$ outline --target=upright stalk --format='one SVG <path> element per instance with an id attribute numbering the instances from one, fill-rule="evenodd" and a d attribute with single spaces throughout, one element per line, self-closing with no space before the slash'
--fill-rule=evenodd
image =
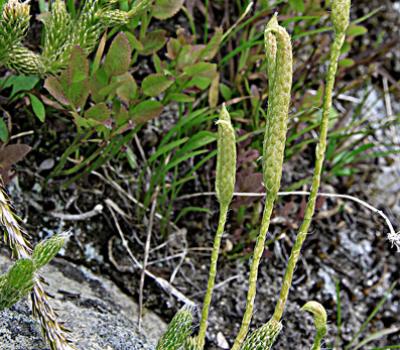
<path id="1" fill-rule="evenodd" d="M 231 123 L 230 115 L 226 109 L 225 105 L 223 105 L 218 123 L 218 148 L 217 161 L 216 184 L 215 184 L 217 196 L 220 206 L 219 221 L 217 230 L 214 241 L 209 272 L 208 285 L 203 304 L 202 314 L 200 322 L 200 327 L 197 339 L 197 348 L 200 350 L 204 349 L 209 310 L 217 271 L 217 266 L 220 247 L 230 203 L 232 201 L 236 177 L 236 142 L 235 133 Z"/>
<path id="2" fill-rule="evenodd" d="M 327 332 L 327 316 L 326 311 L 322 304 L 315 301 L 309 301 L 302 307 L 302 311 L 307 311 L 311 313 L 314 317 L 314 322 L 316 329 L 316 333 L 313 345 L 311 350 L 321 350 L 321 344 Z"/>
<path id="3" fill-rule="evenodd" d="M 240 329 L 234 344 L 231 350 L 239 350 L 241 347 L 247 335 L 253 313 L 259 264 L 264 250 L 265 241 L 269 226 L 275 200 L 280 186 L 286 138 L 292 78 L 292 49 L 289 35 L 283 27 L 279 26 L 276 15 L 268 23 L 265 32 L 265 44 L 269 84 L 269 101 L 263 150 L 263 175 L 264 185 L 267 191 L 260 232 L 257 238 L 250 270 L 248 292 L 246 302 L 246 308 Z"/>
<path id="4" fill-rule="evenodd" d="M 217 265 L 221 242 L 222 237 L 227 217 L 228 207 L 220 205 L 220 213 L 218 226 L 214 241 L 213 249 L 212 251 L 207 290 L 204 298 L 202 311 L 199 331 L 198 338 L 198 348 L 203 349 L 205 344 L 205 340 L 207 327 L 207 323 L 212 296 L 212 292 L 215 284 L 215 280 L 217 271 Z"/>
<path id="5" fill-rule="evenodd" d="M 332 104 L 332 96 L 340 53 L 345 39 L 345 34 L 349 24 L 350 0 L 334 0 L 332 6 L 332 12 L 331 16 L 335 32 L 335 38 L 331 50 L 330 62 L 326 80 L 326 87 L 323 104 L 323 111 L 320 129 L 320 135 L 319 142 L 316 148 L 316 161 L 310 194 L 306 209 L 304 218 L 292 249 L 284 277 L 279 299 L 276 306 L 272 319 L 278 322 L 281 320 L 292 282 L 294 272 L 300 253 L 303 244 L 305 240 L 314 214 L 317 195 L 320 185 L 321 176 L 326 149 L 328 129 L 329 117 Z"/>

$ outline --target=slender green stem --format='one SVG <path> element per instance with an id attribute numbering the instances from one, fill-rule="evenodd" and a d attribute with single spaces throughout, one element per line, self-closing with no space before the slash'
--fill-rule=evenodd
<path id="1" fill-rule="evenodd" d="M 302 311 L 306 311 L 311 313 L 314 318 L 314 322 L 316 329 L 316 334 L 313 345 L 311 350 L 321 350 L 321 343 L 327 332 L 327 316 L 326 311 L 322 304 L 315 301 L 311 301 L 302 306 Z"/>
<path id="2" fill-rule="evenodd" d="M 292 76 L 292 49 L 289 35 L 283 27 L 279 26 L 276 15 L 274 16 L 267 25 L 265 33 L 265 42 L 269 84 L 269 102 L 263 148 L 263 174 L 264 182 L 267 192 L 260 232 L 257 238 L 250 270 L 248 292 L 246 300 L 246 308 L 240 329 L 233 346 L 231 350 L 239 350 L 244 342 L 249 328 L 253 312 L 257 285 L 258 269 L 264 249 L 266 237 L 268 230 L 275 200 L 280 186 L 287 128 Z"/>
<path id="3" fill-rule="evenodd" d="M 241 327 L 234 344 L 231 350 L 238 350 L 246 337 L 250 324 L 253 312 L 256 293 L 256 287 L 258 275 L 258 269 L 264 249 L 265 241 L 270 223 L 270 219 L 275 201 L 275 196 L 267 195 L 261 225 L 260 234 L 258 235 L 256 244 L 253 255 L 253 259 L 250 270 L 249 281 L 249 285 L 246 302 L 246 309 L 242 321 Z"/>
<path id="4" fill-rule="evenodd" d="M 227 217 L 228 210 L 228 206 L 224 204 L 220 204 L 220 208 L 219 221 L 217 231 L 215 236 L 213 248 L 211 256 L 211 262 L 209 272 L 208 284 L 207 289 L 204 300 L 197 343 L 199 349 L 203 349 L 205 344 L 205 340 L 207 327 L 207 323 L 212 294 L 215 283 L 215 278 L 216 278 L 218 258 L 220 249 L 221 241 Z"/>
<path id="5" fill-rule="evenodd" d="M 199 350 L 204 349 L 208 316 L 216 275 L 218 258 L 222 236 L 226 221 L 229 206 L 232 200 L 236 178 L 236 165 L 237 161 L 236 146 L 236 138 L 234 129 L 232 125 L 230 116 L 225 105 L 223 105 L 220 114 L 218 122 L 217 156 L 216 179 L 215 187 L 216 189 L 216 196 L 220 205 L 220 214 L 218 226 L 211 257 L 211 264 L 209 272 L 209 276 L 207 289 L 203 305 L 199 334 L 197 338 L 197 346 Z"/>
<path id="6" fill-rule="evenodd" d="M 325 155 L 327 140 L 329 116 L 332 104 L 332 96 L 340 53 L 345 37 L 345 32 L 340 32 L 336 34 L 334 42 L 331 49 L 331 55 L 329 68 L 326 83 L 326 88 L 323 105 L 323 113 L 321 122 L 319 142 L 316 149 L 316 161 L 312 183 L 310 194 L 306 209 L 304 218 L 293 246 L 284 277 L 283 283 L 279 298 L 273 316 L 273 320 L 280 321 L 282 317 L 292 282 L 294 272 L 303 244 L 305 240 L 314 214 L 317 195 L 320 186 L 321 176 Z"/>
<path id="7" fill-rule="evenodd" d="M 313 345 L 311 349 L 312 350 L 321 350 L 321 345 L 322 341 L 326 334 L 326 329 L 324 330 L 318 330 L 315 337 Z"/>

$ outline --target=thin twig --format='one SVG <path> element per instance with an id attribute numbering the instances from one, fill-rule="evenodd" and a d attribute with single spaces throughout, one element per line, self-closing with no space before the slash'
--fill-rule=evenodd
<path id="1" fill-rule="evenodd" d="M 157 186 L 153 195 L 153 202 L 151 208 L 148 226 L 147 235 L 145 246 L 144 256 L 139 288 L 139 304 L 138 327 L 140 331 L 142 318 L 143 308 L 143 292 L 145 276 L 145 271 L 147 266 L 150 248 L 151 242 L 152 231 L 154 222 L 155 211 L 157 206 L 157 199 L 159 190 L 159 186 Z"/>
<path id="2" fill-rule="evenodd" d="M 79 214 L 66 214 L 58 212 L 50 212 L 50 216 L 66 221 L 77 221 L 86 220 L 98 215 L 98 214 L 102 213 L 103 209 L 103 205 L 99 204 L 97 204 L 93 209 L 87 212 Z"/>
<path id="3" fill-rule="evenodd" d="M 160 287 L 162 289 L 167 293 L 173 296 L 180 301 L 190 306 L 195 307 L 196 304 L 188 298 L 181 292 L 164 279 L 155 275 L 149 271 L 145 269 L 145 274 L 156 282 Z M 111 205 L 110 206 L 106 199 L 106 204 L 111 214 L 115 224 L 123 245 L 127 252 L 129 257 L 135 267 L 141 270 L 143 269 L 142 264 L 138 261 L 134 255 L 129 247 L 128 242 L 123 233 L 116 216 Z"/>
<path id="4" fill-rule="evenodd" d="M 393 110 L 392 108 L 390 95 L 388 83 L 388 79 L 384 76 L 383 76 L 382 80 L 384 91 L 384 96 L 386 111 L 387 117 L 389 118 L 393 116 Z"/>
<path id="5" fill-rule="evenodd" d="M 91 174 L 95 175 L 101 179 L 105 182 L 109 184 L 113 187 L 124 196 L 132 202 L 138 206 L 143 209 L 147 210 L 149 209 L 144 206 L 144 204 L 139 201 L 138 200 L 128 193 L 116 182 L 103 176 L 103 175 L 95 171 L 92 171 Z M 176 224 L 170 221 L 169 220 L 169 224 L 174 230 L 179 231 L 181 230 Z M 166 219 L 164 216 L 156 212 L 154 217 L 160 220 Z"/>
<path id="6" fill-rule="evenodd" d="M 398 249 L 400 252 L 400 231 L 396 231 L 387 215 L 382 211 L 376 208 L 370 204 L 356 197 L 349 195 L 344 194 L 328 193 L 324 193 L 322 192 L 317 194 L 320 197 L 338 198 L 350 200 L 357 203 L 382 217 L 385 221 L 388 228 L 389 229 L 388 238 Z M 181 200 L 204 196 L 212 196 L 217 194 L 214 192 L 204 192 L 200 193 L 197 193 L 185 195 L 178 197 L 177 200 Z M 242 197 L 265 197 L 266 193 L 240 192 L 235 192 L 233 196 Z M 290 191 L 286 192 L 278 192 L 278 195 L 281 196 L 300 195 L 302 196 L 306 195 L 310 195 L 310 192 L 306 191 Z"/>
<path id="7" fill-rule="evenodd" d="M 30 131 L 25 131 L 11 136 L 10 139 L 11 140 L 13 140 L 34 134 L 34 131 L 32 130 L 28 130 Z"/>

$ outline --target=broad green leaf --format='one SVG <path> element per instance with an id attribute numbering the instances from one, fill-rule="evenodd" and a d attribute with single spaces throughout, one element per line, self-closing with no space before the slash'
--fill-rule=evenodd
<path id="1" fill-rule="evenodd" d="M 164 30 L 159 29 L 148 33 L 142 41 L 143 46 L 143 50 L 139 50 L 140 54 L 145 55 L 151 55 L 153 54 L 162 48 L 165 44 L 167 40 L 166 35 L 166 31 Z"/>
<path id="2" fill-rule="evenodd" d="M 345 41 L 341 49 L 341 54 L 344 54 L 349 52 L 351 48 L 351 44 L 350 43 L 346 41 L 346 43 Z"/>
<path id="3" fill-rule="evenodd" d="M 89 75 L 89 63 L 86 56 L 84 52 L 80 47 L 76 46 L 72 50 L 68 67 L 65 71 L 65 75 L 63 75 L 64 81 L 61 82 L 65 84 L 63 88 L 68 87 L 72 84 L 79 83 L 86 80 Z"/>
<path id="4" fill-rule="evenodd" d="M 222 83 L 219 86 L 220 92 L 225 101 L 227 101 L 231 99 L 233 94 L 231 89 L 226 85 Z"/>
<path id="5" fill-rule="evenodd" d="M 351 24 L 348 29 L 347 31 L 347 35 L 349 36 L 353 36 L 353 37 L 362 35 L 367 33 L 368 31 L 366 27 L 359 25 L 357 25 Z"/>
<path id="6" fill-rule="evenodd" d="M 59 80 L 63 88 L 64 93 L 68 100 L 70 105 L 76 108 L 82 107 L 85 103 L 88 97 L 89 93 L 89 85 L 88 81 L 89 73 L 89 63 L 84 52 L 80 47 L 76 46 L 72 51 L 70 59 L 69 64 L 66 70 L 62 72 Z"/>
<path id="7" fill-rule="evenodd" d="M 209 104 L 211 108 L 215 108 L 217 106 L 219 98 L 219 85 L 220 77 L 217 73 L 211 83 L 211 85 L 209 91 L 209 97 L 208 95 Z"/>
<path id="8" fill-rule="evenodd" d="M 69 105 L 70 103 L 68 99 L 65 95 L 65 92 L 63 87 L 61 83 L 56 77 L 52 76 L 49 76 L 45 81 L 44 88 L 59 102 L 64 105 Z"/>
<path id="9" fill-rule="evenodd" d="M 163 63 L 158 55 L 156 53 L 154 54 L 153 55 L 153 63 L 157 74 L 158 73 L 162 73 L 163 71 Z"/>
<path id="10" fill-rule="evenodd" d="M 174 16 L 182 7 L 184 2 L 184 0 L 156 0 L 153 9 L 152 13 L 154 17 L 158 18 L 156 19 L 164 20 Z"/>
<path id="11" fill-rule="evenodd" d="M 68 90 L 68 100 L 70 101 L 71 105 L 75 107 L 76 108 L 80 108 L 84 106 L 89 95 L 89 83 L 87 80 L 79 83 L 75 83 L 70 86 Z"/>
<path id="12" fill-rule="evenodd" d="M 135 80 L 132 75 L 127 72 L 127 73 L 124 74 L 118 77 L 116 77 L 116 80 L 120 82 L 122 84 L 116 89 L 117 95 L 125 104 L 129 105 L 130 102 L 135 98 L 137 91 L 137 85 Z"/>
<path id="13" fill-rule="evenodd" d="M 211 78 L 198 76 L 191 79 L 192 80 L 188 83 L 188 87 L 190 87 L 194 86 L 200 89 L 200 90 L 204 90 L 209 87 L 210 83 L 211 85 L 212 80 Z"/>
<path id="14" fill-rule="evenodd" d="M 339 64 L 342 68 L 343 67 L 347 68 L 353 66 L 355 63 L 355 61 L 349 58 L 346 58 L 341 60 L 340 59 Z"/>
<path id="15" fill-rule="evenodd" d="M 110 99 L 116 95 L 117 93 L 118 88 L 123 85 L 124 81 L 119 78 L 121 77 L 113 77 L 110 83 L 108 84 L 99 91 L 99 96 L 101 96 L 103 101 Z"/>
<path id="16" fill-rule="evenodd" d="M 117 35 L 113 41 L 107 54 L 105 59 L 104 66 L 106 73 L 110 76 L 116 76 L 121 75 L 128 71 L 131 60 L 132 49 L 128 39 L 126 35 L 122 32 Z"/>
<path id="17" fill-rule="evenodd" d="M 153 100 L 147 100 L 149 101 L 144 101 L 140 103 L 134 107 L 130 110 L 129 114 L 133 121 L 138 124 L 144 123 L 159 116 L 161 113 L 164 107 L 160 102 Z"/>
<path id="18" fill-rule="evenodd" d="M 137 39 L 135 35 L 129 32 L 125 32 L 125 34 L 127 37 L 132 48 L 133 49 L 139 51 L 143 50 L 144 48 L 142 43 Z"/>
<path id="19" fill-rule="evenodd" d="M 12 89 L 9 98 L 11 99 L 18 93 L 22 91 L 28 91 L 33 89 L 39 81 L 39 77 L 30 75 L 28 76 L 23 75 L 19 75 L 15 76 L 13 75 L 6 78 L 4 85 L 1 87 L 4 89 L 11 87 L 12 87 Z"/>
<path id="20" fill-rule="evenodd" d="M 181 70 L 183 70 L 187 67 L 189 66 L 193 66 L 193 63 L 199 61 L 203 50 L 205 49 L 205 45 L 184 45 L 180 51 L 179 50 L 179 55 L 177 61 L 177 68 Z M 199 62 L 201 63 L 205 63 L 206 62 Z"/>
<path id="21" fill-rule="evenodd" d="M 143 93 L 148 96 L 154 97 L 159 95 L 161 93 L 168 89 L 168 88 L 175 82 L 164 75 L 159 73 L 157 74 L 153 74 L 149 75 L 143 80 L 142 85 Z"/>
<path id="22" fill-rule="evenodd" d="M 216 64 L 204 62 L 200 62 L 195 64 L 188 66 L 184 68 L 184 73 L 188 75 L 188 76 L 197 77 L 206 77 L 212 79 L 213 79 L 216 73 Z"/>
<path id="23" fill-rule="evenodd" d="M 115 111 L 115 119 L 118 127 L 123 127 L 130 119 L 129 113 L 127 109 L 123 106 L 122 105 L 116 113 Z"/>
<path id="24" fill-rule="evenodd" d="M 210 41 L 202 51 L 200 57 L 205 60 L 212 60 L 216 55 L 219 51 L 219 48 L 222 41 L 223 36 L 223 32 L 222 28 L 217 27 L 214 34 Z"/>
<path id="25" fill-rule="evenodd" d="M 167 57 L 173 60 L 177 58 L 182 48 L 182 44 L 178 39 L 174 38 L 170 38 L 168 41 L 167 46 Z"/>
<path id="26" fill-rule="evenodd" d="M 177 102 L 186 103 L 190 103 L 195 101 L 195 98 L 186 94 L 182 93 L 173 93 L 168 95 L 171 100 Z"/>
<path id="27" fill-rule="evenodd" d="M 45 116 L 46 116 L 45 112 L 45 108 L 41 100 L 36 97 L 35 95 L 31 94 L 29 94 L 30 99 L 33 111 L 37 118 L 43 123 L 45 120 Z"/>
<path id="28" fill-rule="evenodd" d="M 0 140 L 4 143 L 8 141 L 9 135 L 8 129 L 6 124 L 2 117 L 1 119 L 0 117 Z"/>
<path id="29" fill-rule="evenodd" d="M 104 103 L 99 103 L 89 108 L 85 113 L 85 118 L 90 119 L 91 119 L 98 121 L 104 121 L 110 118 L 111 114 L 111 112 L 107 105 Z"/>
<path id="30" fill-rule="evenodd" d="M 109 82 L 109 78 L 106 72 L 105 71 L 104 67 L 100 67 L 94 74 L 91 78 L 90 81 L 91 98 L 92 98 L 94 102 L 100 102 L 104 101 L 104 95 L 100 95 L 100 91 L 108 86 Z"/>

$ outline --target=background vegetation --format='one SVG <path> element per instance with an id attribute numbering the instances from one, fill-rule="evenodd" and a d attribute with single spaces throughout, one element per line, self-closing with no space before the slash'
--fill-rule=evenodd
<path id="1" fill-rule="evenodd" d="M 222 102 L 227 105 L 237 137 L 238 153 L 236 192 L 263 192 L 261 160 L 268 92 L 268 78 L 263 45 L 264 26 L 277 10 L 282 24 L 292 36 L 294 72 L 282 188 L 286 191 L 307 190 L 311 182 L 324 87 L 332 30 L 329 20 L 330 1 L 256 1 L 251 7 L 248 1 L 158 0 L 136 16 L 106 24 L 90 49 L 71 47 L 71 56 L 59 70 L 27 72 L 15 66 L 1 68 L 0 93 L 1 174 L 35 241 L 70 228 L 73 234 L 63 253 L 66 258 L 90 267 L 113 278 L 119 286 L 169 321 L 184 301 L 201 302 L 205 289 L 211 244 L 218 220 L 218 204 L 209 193 L 214 191 L 216 152 L 216 122 Z M 398 9 L 396 2 L 387 1 L 353 1 L 351 22 L 340 58 L 334 103 L 331 110 L 322 191 L 350 194 L 383 208 L 396 225 L 399 215 L 399 88 Z M 328 346 L 351 349 L 363 348 L 362 340 L 369 339 L 376 348 L 399 343 L 398 316 L 399 291 L 391 286 L 399 279 L 397 250 L 386 241 L 386 228 L 380 218 L 357 205 L 335 199 L 319 198 L 313 232 L 306 244 L 304 257 L 296 271 L 295 288 L 288 309 L 287 338 L 276 346 L 285 349 L 287 342 L 309 347 L 312 326 L 301 321 L 298 310 L 308 300 L 317 299 L 327 307 L 329 321 Z M 209 347 L 231 344 L 239 326 L 244 307 L 248 262 L 259 228 L 262 200 L 255 197 L 235 197 L 222 241 L 222 254 L 214 307 L 211 311 Z M 253 326 L 263 324 L 275 301 L 295 233 L 304 214 L 306 200 L 301 195 L 280 198 L 274 212 L 263 258 L 267 266 L 260 271 L 260 289 Z M 23 41 L 25 47 L 46 57 L 46 33 L 43 29 L 49 4 L 45 0 L 31 3 L 30 27 Z M 79 21 L 80 2 L 66 1 L 72 21 Z M 133 1 L 118 1 L 114 9 L 128 14 L 138 4 Z M 169 290 L 160 290 L 160 281 L 168 281 Z"/>

